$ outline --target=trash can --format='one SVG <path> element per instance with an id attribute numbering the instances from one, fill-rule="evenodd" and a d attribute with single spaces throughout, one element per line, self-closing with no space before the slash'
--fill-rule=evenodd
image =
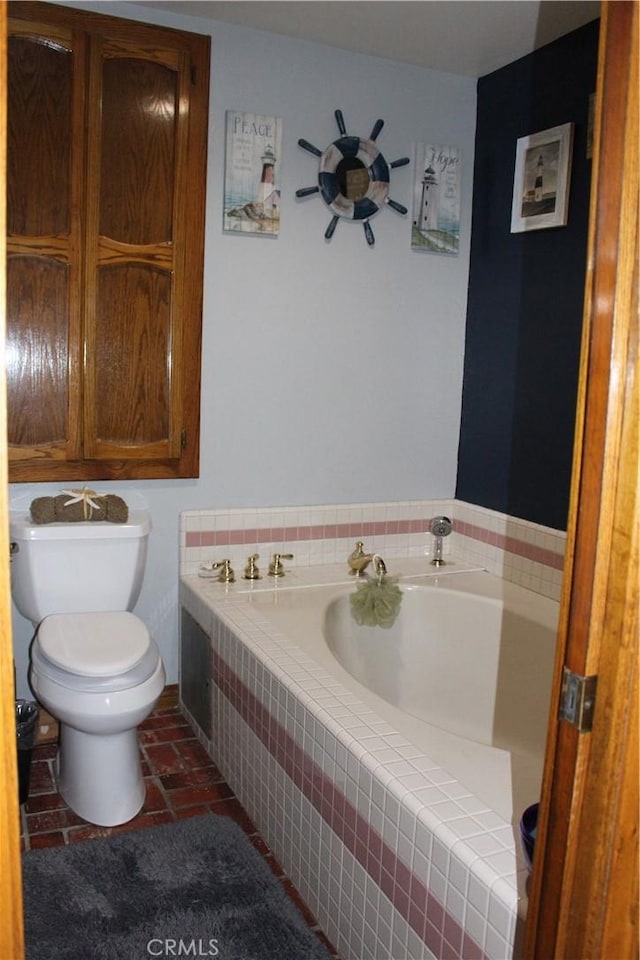
<path id="1" fill-rule="evenodd" d="M 536 838 L 539 803 L 537 802 L 524 810 L 519 824 L 521 840 L 527 868 L 531 873 Z"/>
<path id="2" fill-rule="evenodd" d="M 31 761 L 39 712 L 35 702 L 24 700 L 16 700 L 15 704 L 16 718 L 17 748 L 19 791 L 19 803 L 23 804 L 28 800 Z"/>

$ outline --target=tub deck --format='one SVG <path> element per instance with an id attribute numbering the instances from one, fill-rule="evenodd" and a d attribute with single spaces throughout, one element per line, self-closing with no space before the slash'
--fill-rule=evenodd
<path id="1" fill-rule="evenodd" d="M 430 896 L 436 897 L 443 936 L 448 923 L 447 943 L 459 939 L 458 955 L 504 958 L 512 954 L 518 920 L 524 913 L 526 873 L 515 826 L 523 809 L 538 798 L 543 757 L 518 754 L 471 741 L 404 713 L 360 684 L 336 660 L 323 639 L 321 613 L 330 599 L 354 589 L 354 580 L 340 567 L 295 568 L 284 579 L 228 584 L 187 575 L 181 579 L 181 603 L 213 639 L 215 663 L 236 671 L 223 685 L 228 694 L 238 682 L 252 703 L 248 718 L 264 708 L 293 740 L 313 765 L 314 776 L 330 786 L 344 811 L 352 806 L 356 820 L 380 841 L 380 866 L 363 853 L 367 871 L 413 929 L 421 926 L 419 903 L 429 918 Z M 465 569 L 454 563 L 436 572 L 429 571 L 423 558 L 388 562 L 389 573 L 405 575 L 408 583 L 469 593 L 479 592 L 547 625 L 554 638 L 558 604 L 481 571 Z M 480 918 L 447 892 L 452 883 L 458 889 L 463 870 L 465 890 L 480 882 L 499 922 L 480 935 Z M 388 836 L 395 839 L 396 870 L 412 869 L 416 902 L 404 903 L 405 895 L 384 886 L 384 861 L 389 862 Z M 435 840 L 448 850 L 446 871 L 432 859 Z M 231 765 L 236 764 L 227 732 L 217 745 Z M 404 822 L 414 850 L 398 848 L 399 824 Z M 267 810 L 263 828 L 278 853 L 278 845 L 268 833 L 281 830 Z M 217 698 L 213 723 L 224 726 L 226 706 Z M 325 915 L 335 939 L 345 943 L 346 934 L 331 924 L 330 911 Z M 430 925 L 420 928 L 420 940 L 438 955 L 429 939 Z M 339 839 L 349 847 L 349 822 Z M 315 912 L 324 920 L 323 905 L 318 901 Z M 303 895 L 312 896 L 313 883 L 305 890 L 302 876 Z M 238 777 L 254 777 L 245 770 L 238 768 Z M 249 675 L 240 678 L 250 660 Z M 308 799 L 315 805 L 311 786 Z M 255 816 L 262 801 L 255 801 Z M 357 841 L 352 851 L 358 860 Z M 252 778 L 250 791 L 258 790 Z"/>

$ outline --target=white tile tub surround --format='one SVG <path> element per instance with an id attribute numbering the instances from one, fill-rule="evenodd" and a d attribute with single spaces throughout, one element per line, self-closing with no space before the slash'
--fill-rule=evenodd
<path id="1" fill-rule="evenodd" d="M 220 510 L 186 511 L 181 514 L 180 531 L 180 574 L 197 573 L 200 563 L 226 558 L 230 559 L 237 573 L 243 570 L 249 554 L 260 553 L 260 566 L 265 573 L 273 553 L 294 553 L 294 560 L 286 562 L 288 567 L 338 563 L 352 552 L 355 540 L 364 539 L 366 551 L 381 553 L 388 557 L 427 556 L 432 550 L 432 537 L 427 533 L 430 518 L 440 512 L 450 516 L 453 500 L 338 505 L 328 505 Z"/>
<path id="2" fill-rule="evenodd" d="M 403 502 L 189 511 L 182 512 L 180 523 L 180 571 L 182 575 L 196 574 L 201 563 L 229 558 L 239 579 L 250 554 L 260 553 L 259 567 L 265 575 L 273 553 L 294 553 L 294 559 L 286 562 L 286 567 L 292 568 L 345 562 L 357 539 L 363 539 L 367 552 L 379 552 L 386 560 L 403 557 L 425 557 L 427 561 L 433 555 L 434 539 L 428 532 L 431 517 L 443 514 L 453 519 L 454 531 L 444 542 L 444 555 L 474 566 L 480 566 L 501 577 L 547 597 L 559 600 L 566 533 L 456 500 L 425 500 Z"/>
<path id="3" fill-rule="evenodd" d="M 455 542 L 453 548 L 455 553 L 470 564 L 481 566 L 497 576 L 555 600 L 559 600 L 562 586 L 563 563 L 566 546 L 566 533 L 548 527 L 456 500 L 453 509 Z"/>
<path id="4" fill-rule="evenodd" d="M 343 957 L 403 960 L 447 957 L 504 959 L 511 956 L 526 877 L 512 826 L 377 715 L 292 640 L 276 630 L 257 604 L 247 603 L 247 594 L 275 589 L 273 580 L 227 586 L 188 575 L 181 580 L 181 602 L 213 639 L 216 668 L 213 687 L 213 757 Z M 292 572 L 288 587 L 345 581 L 345 565 Z"/>

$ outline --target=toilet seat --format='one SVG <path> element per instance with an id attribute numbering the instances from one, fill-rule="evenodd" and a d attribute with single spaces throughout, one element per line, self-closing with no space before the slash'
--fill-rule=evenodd
<path id="1" fill-rule="evenodd" d="M 44 619 L 38 629 L 31 651 L 31 670 L 68 689 L 89 693 L 107 693 L 125 690 L 143 683 L 154 673 L 160 661 L 159 650 L 143 623 L 132 614 L 124 612 L 104 612 L 83 614 L 55 614 Z"/>
<path id="2" fill-rule="evenodd" d="M 96 612 L 92 613 L 54 614 L 44 618 L 38 629 L 38 637 L 41 651 L 53 665 L 79 676 L 95 678 L 124 673 L 134 668 L 146 653 L 150 643 L 149 633 L 140 619 L 128 612 Z"/>

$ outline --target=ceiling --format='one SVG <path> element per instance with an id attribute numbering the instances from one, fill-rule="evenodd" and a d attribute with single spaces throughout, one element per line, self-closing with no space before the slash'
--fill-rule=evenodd
<path id="1" fill-rule="evenodd" d="M 134 5 L 232 23 L 371 55 L 470 77 L 481 77 L 519 58 L 598 17 L 600 9 L 600 0 L 136 0 Z"/>

